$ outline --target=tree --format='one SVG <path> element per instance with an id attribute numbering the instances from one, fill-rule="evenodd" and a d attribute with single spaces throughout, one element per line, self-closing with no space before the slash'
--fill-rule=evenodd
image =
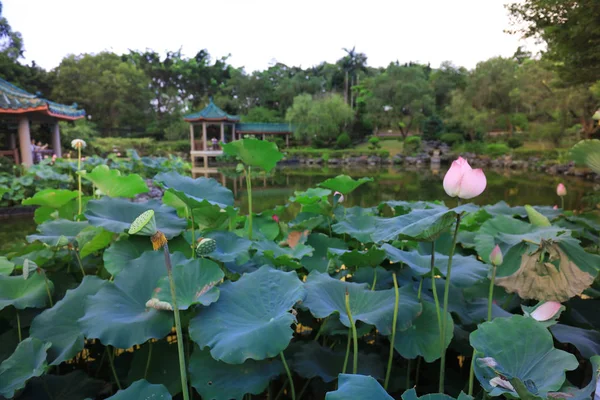
<path id="1" fill-rule="evenodd" d="M 22 36 L 19 32 L 13 31 L 7 19 L 2 16 L 2 3 L 0 0 L 0 53 L 4 54 L 13 60 L 16 60 L 23 56 L 24 49 L 23 46 L 23 40 Z"/>
<path id="2" fill-rule="evenodd" d="M 477 110 L 466 97 L 463 91 L 457 90 L 451 93 L 451 101 L 447 109 L 449 117 L 448 123 L 456 125 L 460 127 L 467 138 L 474 140 L 477 134 L 485 132 L 487 125 L 487 121 L 489 117 L 487 111 L 483 110 Z"/>
<path id="3" fill-rule="evenodd" d="M 241 117 L 242 122 L 250 122 L 273 123 L 282 122 L 283 119 L 279 117 L 276 111 L 268 109 L 264 107 L 255 107 L 248 110 L 247 114 Z"/>
<path id="4" fill-rule="evenodd" d="M 431 72 L 430 80 L 435 96 L 436 109 L 439 111 L 443 110 L 450 102 L 451 96 L 451 92 L 457 89 L 463 90 L 466 88 L 469 76 L 466 68 L 454 66 L 450 61 L 445 61 L 441 63 L 440 68 Z"/>
<path id="5" fill-rule="evenodd" d="M 349 105 L 347 105 L 339 95 L 329 95 L 321 98 L 315 99 L 309 94 L 302 94 L 295 98 L 292 106 L 288 110 L 286 114 L 286 121 L 294 124 L 296 128 L 294 134 L 296 138 L 305 142 L 315 141 L 320 144 L 329 146 L 334 142 L 346 123 L 352 119 L 353 113 Z"/>
<path id="6" fill-rule="evenodd" d="M 353 92 L 350 90 L 354 85 L 359 83 L 359 77 L 358 73 L 361 71 L 366 72 L 367 70 L 366 66 L 367 56 L 363 53 L 357 53 L 354 46 L 352 49 L 342 48 L 348 54 L 338 62 L 341 65 L 344 72 L 344 99 L 346 103 L 350 105 L 351 108 L 354 108 Z"/>

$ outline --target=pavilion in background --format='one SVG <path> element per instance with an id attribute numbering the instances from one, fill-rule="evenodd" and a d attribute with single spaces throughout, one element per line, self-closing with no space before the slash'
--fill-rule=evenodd
<path id="1" fill-rule="evenodd" d="M 21 163 L 27 166 L 33 165 L 33 155 L 31 147 L 30 123 L 50 124 L 52 126 L 51 143 L 53 153 L 61 158 L 61 143 L 59 121 L 72 121 L 85 117 L 85 111 L 77 109 L 76 105 L 70 106 L 56 103 L 42 98 L 28 92 L 0 78 L 0 121 L 17 125 L 18 147 L 15 133 L 0 131 L 0 135 L 4 134 L 7 138 L 7 150 L 0 150 L 0 156 L 14 157 L 15 163 Z"/>
<path id="2" fill-rule="evenodd" d="M 193 168 L 195 165 L 195 159 L 202 156 L 204 168 L 208 169 L 208 157 L 217 157 L 223 154 L 222 148 L 217 144 L 216 146 L 209 142 L 208 126 L 218 125 L 220 128 L 218 135 L 212 134 L 211 139 L 216 138 L 219 143 L 224 143 L 238 139 L 246 135 L 252 135 L 260 137 L 265 140 L 267 135 L 284 135 L 287 147 L 289 144 L 289 137 L 293 132 L 292 125 L 285 123 L 241 123 L 239 116 L 231 115 L 227 113 L 214 104 L 211 97 L 209 104 L 201 111 L 184 116 L 184 120 L 190 123 L 190 155 Z M 202 131 L 202 136 L 200 140 L 196 140 L 195 133 L 195 127 L 201 127 Z"/>

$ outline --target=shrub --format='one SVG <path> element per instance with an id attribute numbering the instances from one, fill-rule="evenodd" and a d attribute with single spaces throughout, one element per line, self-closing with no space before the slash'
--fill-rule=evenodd
<path id="1" fill-rule="evenodd" d="M 446 133 L 441 135 L 439 139 L 443 142 L 451 146 L 463 142 L 464 138 L 462 134 L 458 133 Z"/>
<path id="2" fill-rule="evenodd" d="M 348 148 L 352 144 L 350 136 L 345 132 L 344 132 L 338 136 L 336 140 L 336 148 L 340 149 L 344 149 Z"/>
<path id="3" fill-rule="evenodd" d="M 514 137 L 512 137 L 507 140 L 507 144 L 511 149 L 515 149 L 523 146 L 523 143 L 521 139 Z"/>
<path id="4" fill-rule="evenodd" d="M 423 139 L 428 140 L 434 140 L 438 138 L 443 133 L 444 129 L 444 123 L 438 116 L 434 115 L 427 118 L 423 121 L 422 127 L 423 135 Z"/>
<path id="5" fill-rule="evenodd" d="M 510 147 L 505 144 L 501 143 L 491 143 L 493 144 L 488 144 L 485 148 L 485 154 L 486 154 L 492 157 L 499 157 L 504 155 L 510 152 Z"/>
<path id="6" fill-rule="evenodd" d="M 369 144 L 369 149 L 374 150 L 381 148 L 380 141 L 380 140 L 377 136 L 373 136 L 368 140 Z"/>
<path id="7" fill-rule="evenodd" d="M 413 154 L 419 152 L 421 149 L 421 137 L 419 136 L 410 136 L 405 139 L 404 144 L 404 153 L 407 154 Z"/>

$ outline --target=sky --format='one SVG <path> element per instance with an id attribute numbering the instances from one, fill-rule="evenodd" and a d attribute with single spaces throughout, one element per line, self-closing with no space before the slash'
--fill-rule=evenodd
<path id="1" fill-rule="evenodd" d="M 512 56 L 519 45 L 535 52 L 535 46 L 503 31 L 509 27 L 509 17 L 504 5 L 509 0 L 305 0 L 301 1 L 237 0 L 2 0 L 3 13 L 14 30 L 21 32 L 24 39 L 26 64 L 32 61 L 47 69 L 53 69 L 68 54 L 95 53 L 107 50 L 121 54 L 133 50 L 152 49 L 162 53 L 181 48 L 184 55 L 192 57 L 201 49 L 206 49 L 214 59 L 229 55 L 229 63 L 235 67 L 245 67 L 247 72 L 266 69 L 276 61 L 291 66 L 311 67 L 324 61 L 333 62 L 346 55 L 342 48 L 353 48 L 367 55 L 369 67 L 385 66 L 394 61 L 430 63 L 434 67 L 447 60 L 470 69 L 479 62 L 495 56 Z"/>

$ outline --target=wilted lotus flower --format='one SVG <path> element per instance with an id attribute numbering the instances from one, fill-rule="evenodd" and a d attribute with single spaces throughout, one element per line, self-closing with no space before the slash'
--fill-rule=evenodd
<path id="1" fill-rule="evenodd" d="M 563 183 L 559 183 L 557 186 L 556 191 L 557 195 L 560 197 L 566 196 L 567 195 L 567 191 L 566 188 Z"/>
<path id="2" fill-rule="evenodd" d="M 499 246 L 497 244 L 492 251 L 490 255 L 490 261 L 491 261 L 493 265 L 498 266 L 502 264 L 503 262 L 503 255 L 501 250 Z"/>
<path id="3" fill-rule="evenodd" d="M 481 169 L 472 169 L 466 160 L 460 157 L 452 163 L 451 167 L 446 174 L 443 181 L 443 187 L 447 194 L 452 197 L 458 197 L 462 199 L 470 199 L 479 195 L 485 190 L 487 182 L 484 174 Z"/>
<path id="4" fill-rule="evenodd" d="M 335 191 L 334 194 L 334 198 L 338 197 L 337 198 L 337 203 L 343 203 L 345 198 L 343 194 L 338 191 Z"/>
<path id="5" fill-rule="evenodd" d="M 489 382 L 489 383 L 492 387 L 496 387 L 498 386 L 508 390 L 515 391 L 514 387 L 512 385 L 509 381 L 505 380 L 500 377 L 493 377 Z"/>
<path id="6" fill-rule="evenodd" d="M 86 147 L 86 143 L 84 140 L 80 139 L 73 139 L 71 143 L 72 148 L 77 149 L 82 149 Z"/>
<path id="7" fill-rule="evenodd" d="M 554 301 L 546 302 L 535 309 L 530 315 L 534 319 L 541 322 L 549 320 L 553 318 L 557 314 L 561 307 L 561 303 Z"/>

